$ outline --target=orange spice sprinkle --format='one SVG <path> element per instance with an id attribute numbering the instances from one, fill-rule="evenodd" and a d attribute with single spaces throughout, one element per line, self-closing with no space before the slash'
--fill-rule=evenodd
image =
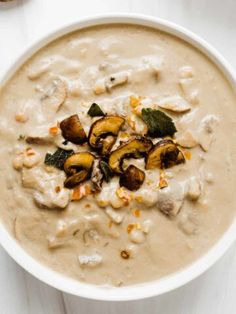
<path id="1" fill-rule="evenodd" d="M 56 186 L 55 188 L 55 192 L 58 193 L 61 191 L 61 187 L 60 186 Z"/>
<path id="2" fill-rule="evenodd" d="M 58 133 L 58 127 L 56 126 L 52 127 L 49 128 L 49 132 L 52 136 L 56 136 Z"/>
<path id="3" fill-rule="evenodd" d="M 161 189 L 168 186 L 168 182 L 166 178 L 164 170 L 161 169 L 160 174 L 159 185 L 157 186 Z"/>
<path id="4" fill-rule="evenodd" d="M 185 158 L 188 160 L 190 160 L 192 156 L 192 153 L 189 151 L 184 151 Z"/>
<path id="5" fill-rule="evenodd" d="M 143 197 L 140 195 L 139 195 L 135 197 L 135 199 L 138 203 L 142 203 L 143 201 Z"/>
<path id="6" fill-rule="evenodd" d="M 84 184 L 84 185 L 77 186 L 73 191 L 71 199 L 72 201 L 76 201 L 80 200 L 84 197 L 92 193 L 90 186 L 88 184 Z"/>
<path id="7" fill-rule="evenodd" d="M 140 97 L 138 98 L 134 96 L 130 96 L 130 106 L 134 108 L 137 107 L 140 103 Z"/>
<path id="8" fill-rule="evenodd" d="M 136 209 L 133 211 L 133 215 L 138 218 L 141 216 L 141 210 L 140 209 Z"/>
<path id="9" fill-rule="evenodd" d="M 31 156 L 35 155 L 35 152 L 31 149 L 33 148 L 28 147 L 30 148 L 26 148 L 26 154 L 27 156 Z"/>
<path id="10" fill-rule="evenodd" d="M 124 206 L 128 206 L 130 202 L 132 199 L 131 195 L 122 187 L 118 188 L 116 191 L 116 195 L 123 201 L 124 205 Z"/>
<path id="11" fill-rule="evenodd" d="M 85 203 L 85 208 L 90 208 L 91 206 L 88 202 L 86 205 Z"/>
<path id="12" fill-rule="evenodd" d="M 113 221 L 112 223 L 111 219 L 108 225 L 108 226 L 110 229 L 113 225 Z"/>
<path id="13" fill-rule="evenodd" d="M 134 229 L 141 229 L 141 227 L 139 223 L 130 223 L 127 227 L 127 233 L 132 233 L 130 232 Z"/>

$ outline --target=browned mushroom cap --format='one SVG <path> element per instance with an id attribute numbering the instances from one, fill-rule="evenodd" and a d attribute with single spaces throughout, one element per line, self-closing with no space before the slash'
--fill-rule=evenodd
<path id="1" fill-rule="evenodd" d="M 161 169 L 165 168 L 169 168 L 175 165 L 185 162 L 185 158 L 182 152 L 175 143 L 171 140 L 160 140 L 148 154 L 146 160 L 146 169 L 160 168 Z"/>
<path id="2" fill-rule="evenodd" d="M 119 147 L 110 154 L 109 161 L 109 165 L 114 172 L 117 173 L 123 173 L 122 165 L 124 159 L 133 157 L 134 158 L 141 158 L 145 156 L 145 154 L 149 152 L 153 145 L 151 141 L 149 139 L 142 137 L 137 137 L 125 143 L 120 145 Z"/>
<path id="3" fill-rule="evenodd" d="M 106 116 L 94 122 L 91 126 L 88 138 L 90 146 L 96 149 L 101 151 L 101 154 L 105 155 L 109 153 L 116 140 L 116 138 L 120 129 L 124 123 L 125 121 L 122 117 L 116 116 Z"/>
<path id="4" fill-rule="evenodd" d="M 130 165 L 124 172 L 121 176 L 120 179 L 120 186 L 123 186 L 132 191 L 138 190 L 140 188 L 144 181 L 145 177 L 145 173 L 134 165 Z"/>
<path id="5" fill-rule="evenodd" d="M 67 140 L 75 144 L 81 144 L 85 142 L 86 140 L 86 135 L 81 123 L 77 114 L 75 114 L 61 121 L 60 126 L 62 132 L 62 136 Z"/>
<path id="6" fill-rule="evenodd" d="M 71 189 L 73 188 L 82 182 L 86 180 L 89 176 L 89 172 L 85 170 L 81 170 L 80 172 L 76 173 L 73 175 L 67 178 L 64 182 L 64 186 L 69 189 Z"/>
<path id="7" fill-rule="evenodd" d="M 87 152 L 81 152 L 79 153 L 73 154 L 73 155 L 67 158 L 64 164 L 64 169 L 68 177 L 64 183 L 65 187 L 69 188 L 73 188 L 74 187 L 86 179 L 88 179 L 90 176 L 93 164 L 95 158 L 91 153 Z"/>

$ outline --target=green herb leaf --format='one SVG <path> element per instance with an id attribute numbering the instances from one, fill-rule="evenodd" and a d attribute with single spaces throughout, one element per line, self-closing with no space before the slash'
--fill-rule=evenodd
<path id="1" fill-rule="evenodd" d="M 107 162 L 106 164 L 106 162 L 102 160 L 101 162 L 100 160 L 100 168 L 104 176 L 105 181 L 107 182 L 111 181 L 110 180 L 113 176 L 114 175 L 112 170 L 108 164 Z"/>
<path id="2" fill-rule="evenodd" d="M 171 118 L 163 112 L 159 110 L 155 110 L 148 108 L 143 108 L 142 111 L 142 118 L 147 125 L 148 129 L 149 136 L 156 137 L 173 136 L 173 134 L 178 131 L 177 130 Z"/>
<path id="3" fill-rule="evenodd" d="M 94 117 L 104 116 L 105 115 L 101 109 L 98 104 L 94 103 L 93 103 L 87 113 L 89 116 Z"/>
<path id="4" fill-rule="evenodd" d="M 52 154 L 48 153 L 47 153 L 45 157 L 44 163 L 49 166 L 53 166 L 61 170 L 63 170 L 63 167 L 66 159 L 72 155 L 74 154 L 73 150 L 66 150 L 59 148 Z"/>

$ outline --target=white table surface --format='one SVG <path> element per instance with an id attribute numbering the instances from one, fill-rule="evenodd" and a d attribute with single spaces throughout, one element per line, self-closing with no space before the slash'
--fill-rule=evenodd
<path id="1" fill-rule="evenodd" d="M 0 4 L 0 73 L 10 65 L 12 59 L 28 44 L 51 30 L 84 16 L 100 13 L 113 12 L 127 12 L 148 14 L 168 19 L 188 28 L 200 35 L 216 47 L 236 69 L 236 0 L 230 0 L 100 0 L 17 0 L 10 4 Z M 236 243 L 224 257 L 213 267 L 203 275 L 189 284 L 175 291 L 156 298 L 141 301 L 118 303 L 108 303 L 86 300 L 62 293 L 42 283 L 27 273 L 20 267 L 0 248 L 0 314 L 90 314 L 116 314 L 120 313 L 125 314 L 133 313 L 144 314 L 236 314 Z"/>

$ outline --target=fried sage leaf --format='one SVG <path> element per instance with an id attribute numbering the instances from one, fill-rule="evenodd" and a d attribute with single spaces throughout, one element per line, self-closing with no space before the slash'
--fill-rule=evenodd
<path id="1" fill-rule="evenodd" d="M 93 103 L 87 113 L 90 117 L 96 117 L 103 116 L 105 115 L 101 109 L 98 104 L 94 103 Z"/>
<path id="2" fill-rule="evenodd" d="M 106 182 L 109 182 L 111 178 L 112 178 L 114 174 L 112 170 L 108 164 L 109 163 L 104 162 L 106 161 L 101 160 L 100 163 L 100 168 L 103 174 L 104 178 Z"/>
<path id="3" fill-rule="evenodd" d="M 61 170 L 63 170 L 65 161 L 67 158 L 74 154 L 74 151 L 72 150 L 65 150 L 61 148 L 58 148 L 53 154 L 47 153 L 45 157 L 44 163 L 49 166 L 53 166 Z"/>
<path id="4" fill-rule="evenodd" d="M 163 112 L 159 110 L 155 110 L 148 108 L 143 108 L 142 111 L 142 118 L 147 125 L 148 129 L 148 132 L 151 137 L 156 137 L 173 136 L 176 131 L 177 133 L 177 130 L 171 118 Z"/>

